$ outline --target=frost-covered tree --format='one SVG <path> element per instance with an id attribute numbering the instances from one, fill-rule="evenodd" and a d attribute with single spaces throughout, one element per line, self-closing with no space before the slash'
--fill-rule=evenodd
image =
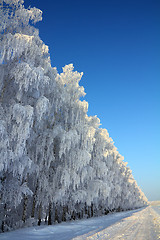
<path id="1" fill-rule="evenodd" d="M 31 148 L 28 154 L 28 146 L 39 133 L 37 126 L 43 131 L 43 119 L 49 110 L 49 101 L 48 97 L 52 94 L 55 83 L 54 82 L 55 70 L 51 68 L 49 55 L 48 52 L 48 47 L 43 44 L 39 37 L 37 30 L 29 24 L 30 21 L 34 23 L 41 20 L 42 12 L 38 9 L 35 8 L 25 9 L 23 5 L 23 1 L 13 0 L 1 1 L 0 16 L 1 20 L 0 33 L 0 91 L 0 103 L 1 113 L 0 118 L 1 140 L 1 164 L 1 183 L 2 201 L 5 207 L 6 203 L 8 208 L 13 206 L 16 207 L 21 201 L 23 197 L 25 200 L 27 195 L 31 195 L 32 193 L 28 186 L 28 176 L 39 169 L 36 161 L 31 155 Z M 24 201 L 24 207 L 22 219 L 25 220 L 25 208 L 26 203 Z"/>
<path id="2" fill-rule="evenodd" d="M 39 31 L 32 25 L 42 20 L 42 12 L 36 8 L 25 8 L 22 0 L 0 0 L 0 120 L 0 221 L 1 231 L 17 228 L 29 224 L 40 225 L 43 218 L 48 224 L 79 218 L 97 216 L 115 210 L 123 210 L 140 207 L 147 203 L 147 199 L 137 185 L 130 170 L 117 150 L 106 129 L 99 128 L 100 120 L 95 116 L 87 116 L 88 103 L 80 98 L 85 96 L 84 88 L 78 84 L 83 74 L 75 71 L 72 64 L 65 66 L 62 73 L 58 74 L 57 70 L 51 66 L 48 48 L 39 37 Z"/>

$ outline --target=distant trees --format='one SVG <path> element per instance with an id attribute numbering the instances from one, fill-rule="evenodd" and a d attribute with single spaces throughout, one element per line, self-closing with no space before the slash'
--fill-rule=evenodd
<path id="1" fill-rule="evenodd" d="M 106 129 L 99 128 L 100 120 L 95 116 L 91 117 L 87 116 L 88 103 L 79 99 L 85 95 L 84 88 L 78 85 L 83 73 L 74 72 L 72 64 L 65 66 L 62 73 L 58 74 L 56 69 L 51 67 L 50 59 L 47 46 L 40 40 L 38 31 L 31 24 L 42 20 L 42 12 L 35 8 L 24 9 L 23 0 L 0 0 L 0 17 L 1 21 L 0 30 L 0 224 L 1 232 L 27 225 L 38 224 L 45 220 L 48 224 L 74 219 L 102 215 L 114 210 L 124 210 L 142 206 L 147 203 L 147 199 L 141 191 L 134 180 L 130 170 L 123 161 L 123 157 L 117 151 Z"/>

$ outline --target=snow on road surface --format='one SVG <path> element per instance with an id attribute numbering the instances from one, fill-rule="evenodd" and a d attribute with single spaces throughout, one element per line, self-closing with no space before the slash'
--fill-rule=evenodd
<path id="1" fill-rule="evenodd" d="M 147 240 L 160 239 L 160 215 L 150 206 L 146 208 L 145 208 L 138 212 L 134 213 L 130 216 L 125 218 L 109 227 L 98 232 L 90 236 L 85 235 L 80 237 L 74 238 L 76 240 L 84 239 L 93 240 L 101 240 L 105 239 L 112 240 Z"/>
<path id="2" fill-rule="evenodd" d="M 99 217 L 83 220 L 74 221 L 66 223 L 57 224 L 52 226 L 46 226 L 25 228 L 10 232 L 0 234 L 0 240 L 72 240 L 70 239 L 79 240 L 117 240 L 155 240 L 160 239 L 160 202 L 155 202 L 148 207 L 136 210 L 129 211 L 110 214 L 106 216 Z"/>

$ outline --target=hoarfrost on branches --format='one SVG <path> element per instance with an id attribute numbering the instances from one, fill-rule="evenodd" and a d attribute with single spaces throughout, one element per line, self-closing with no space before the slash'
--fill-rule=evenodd
<path id="1" fill-rule="evenodd" d="M 78 84 L 84 74 L 74 71 L 73 64 L 66 65 L 60 74 L 51 65 L 48 48 L 39 37 L 39 32 L 32 24 L 42 20 L 42 13 L 39 9 L 33 8 L 24 9 L 23 0 L 0 0 L 0 17 L 1 21 L 0 30 L 0 228 L 2 232 L 27 224 L 34 219 L 40 225 L 43 219 L 50 224 L 67 220 L 101 215 L 113 210 L 122 210 L 140 207 L 147 204 L 147 200 L 134 179 L 130 170 L 117 150 L 106 129 L 100 129 L 100 119 L 96 116 L 87 116 L 88 104 L 85 100 L 81 101 L 81 97 L 85 96 L 84 88 Z"/>

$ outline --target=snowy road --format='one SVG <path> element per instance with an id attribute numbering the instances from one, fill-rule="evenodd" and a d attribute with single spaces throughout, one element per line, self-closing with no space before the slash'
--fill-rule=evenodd
<path id="1" fill-rule="evenodd" d="M 130 216 L 125 218 L 109 227 L 96 233 L 92 235 L 87 237 L 87 236 L 88 235 L 75 238 L 75 240 L 81 239 L 96 240 L 101 240 L 105 239 L 112 240 L 120 240 L 118 239 L 125 240 L 145 240 L 160 239 L 160 215 L 157 213 L 159 209 L 155 207 L 154 209 L 150 206 L 140 211 L 135 213 Z"/>
<path id="2" fill-rule="evenodd" d="M 83 239 L 92 240 L 151 240 L 155 240 L 160 239 L 160 202 L 157 203 L 142 209 L 118 213 L 110 214 L 109 215 L 85 220 L 81 220 L 72 222 L 59 224 L 52 226 L 33 227 L 29 228 L 22 229 L 7 233 L 0 234 L 0 240 L 68 240 L 72 239 L 77 240 L 85 240 Z"/>

